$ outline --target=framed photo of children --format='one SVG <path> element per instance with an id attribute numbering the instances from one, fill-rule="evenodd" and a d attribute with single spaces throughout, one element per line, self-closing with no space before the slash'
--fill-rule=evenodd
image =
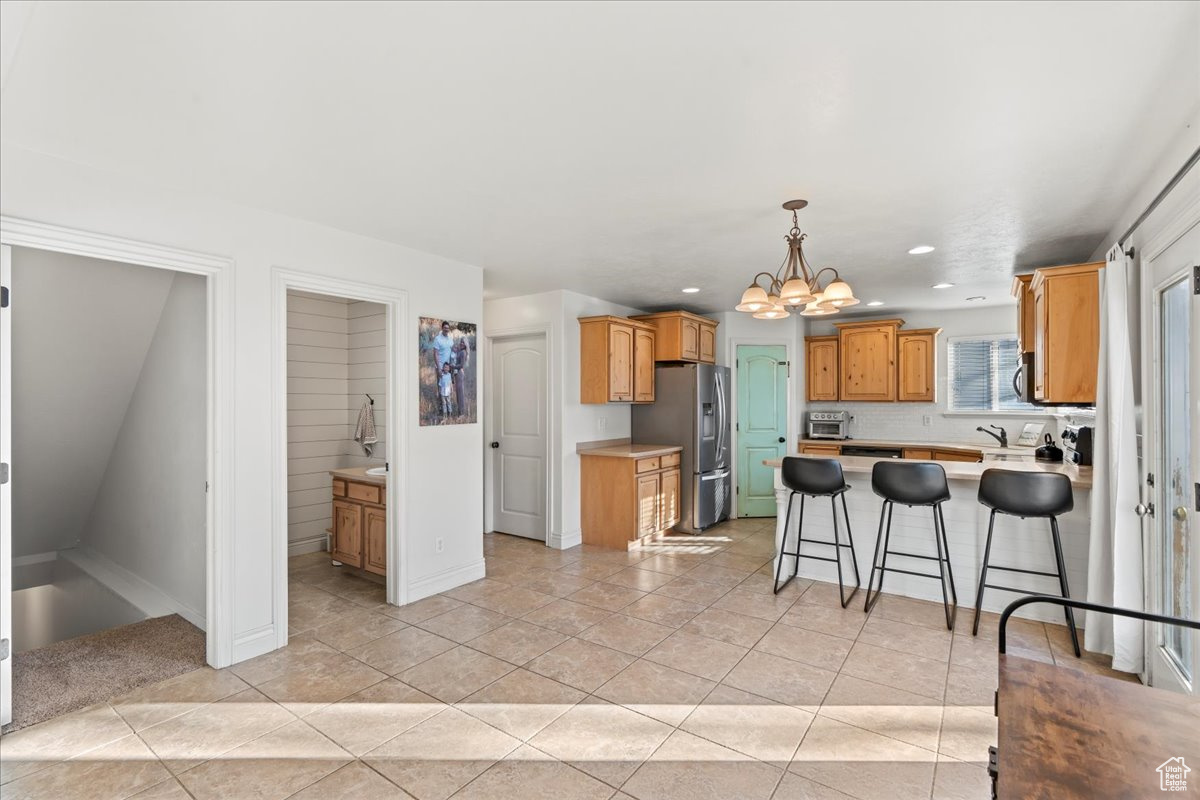
<path id="1" fill-rule="evenodd" d="M 421 317 L 418 336 L 419 422 L 420 426 L 459 424 L 471 424 L 477 422 L 476 395 L 477 380 L 476 357 L 476 324 Z"/>

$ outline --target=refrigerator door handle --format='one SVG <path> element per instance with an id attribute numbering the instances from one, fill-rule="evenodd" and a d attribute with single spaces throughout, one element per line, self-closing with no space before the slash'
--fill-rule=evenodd
<path id="1" fill-rule="evenodd" d="M 719 480 L 727 477 L 731 474 L 729 469 L 725 469 L 717 472 L 713 472 L 701 475 L 699 479 L 701 482 L 708 481 Z"/>
<path id="2" fill-rule="evenodd" d="M 721 372 L 718 369 L 714 374 L 716 381 L 718 413 L 718 437 L 716 451 L 717 458 L 720 460 L 726 446 L 727 426 L 724 384 Z"/>

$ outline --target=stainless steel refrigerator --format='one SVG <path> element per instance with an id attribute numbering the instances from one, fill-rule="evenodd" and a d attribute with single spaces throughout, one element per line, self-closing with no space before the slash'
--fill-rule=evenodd
<path id="1" fill-rule="evenodd" d="M 731 501 L 730 410 L 730 368 L 706 364 L 659 364 L 655 373 L 655 403 L 633 406 L 631 436 L 633 443 L 682 445 L 681 464 L 681 515 L 677 530 L 689 533 L 697 533 L 729 517 Z"/>

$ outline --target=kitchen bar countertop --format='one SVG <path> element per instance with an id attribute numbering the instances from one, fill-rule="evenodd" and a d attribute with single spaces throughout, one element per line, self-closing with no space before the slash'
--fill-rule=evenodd
<path id="1" fill-rule="evenodd" d="M 329 473 L 333 478 L 353 481 L 363 483 L 369 483 L 383 486 L 387 484 L 387 475 L 379 476 L 365 474 L 368 468 L 362 467 L 357 468 L 348 468 L 332 470 Z"/>
<path id="2" fill-rule="evenodd" d="M 1070 478 L 1074 487 L 1090 489 L 1092 482 L 1092 468 L 1063 463 L 1039 462 L 1032 460 L 1004 461 L 999 462 L 986 460 L 980 463 L 953 461 L 933 461 L 943 466 L 948 479 L 978 481 L 984 471 L 990 468 L 1010 469 L 1019 471 L 1042 472 L 1065 474 Z M 836 456 L 846 473 L 863 473 L 870 474 L 875 464 L 880 461 L 895 461 L 896 459 L 855 456 Z M 779 468 L 782 463 L 781 459 L 770 459 L 763 462 L 767 466 Z M 861 442 L 858 440 L 823 440 L 829 443 L 841 443 L 845 441 Z M 796 457 L 821 458 L 825 456 L 805 455 L 796 453 Z M 992 448 L 997 451 L 1003 448 Z M 921 463 L 914 460 L 910 463 Z"/>
<path id="3" fill-rule="evenodd" d="M 923 440 L 908 441 L 895 439 L 888 440 L 851 438 L 847 439 L 824 439 L 802 438 L 798 441 L 801 446 L 814 445 L 869 447 L 879 447 L 923 449 L 972 450 L 980 451 L 984 457 L 1026 458 L 1034 459 L 1036 447 L 1001 447 L 994 443 L 990 444 L 973 442 L 958 442 Z"/>
<path id="4" fill-rule="evenodd" d="M 663 445 L 621 443 L 578 449 L 579 455 L 599 456 L 621 458 L 645 458 L 665 455 L 682 452 L 682 446 L 674 445 Z"/>

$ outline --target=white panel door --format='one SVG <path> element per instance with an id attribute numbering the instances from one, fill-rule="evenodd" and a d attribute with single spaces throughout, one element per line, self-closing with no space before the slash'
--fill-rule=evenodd
<path id="1" fill-rule="evenodd" d="M 12 586 L 11 533 L 11 484 L 7 473 L 11 460 L 11 314 L 8 306 L 0 309 L 0 463 L 2 472 L 0 486 L 0 641 L 0 655 L 4 656 L 0 664 L 0 725 L 8 724 L 12 718 L 12 626 L 11 603 Z M 6 293 L 11 285 L 11 247 L 3 245 L 0 249 L 0 283 Z"/>
<path id="2" fill-rule="evenodd" d="M 1185 234 L 1151 259 L 1142 279 L 1148 281 L 1148 328 L 1151 359 L 1145 366 L 1144 403 L 1147 436 L 1143 445 L 1147 475 L 1146 494 L 1153 508 L 1144 517 L 1149 523 L 1147 562 L 1148 611 L 1196 620 L 1200 607 L 1200 527 L 1196 524 L 1200 495 L 1197 444 L 1197 388 L 1200 368 L 1200 301 L 1193 284 L 1200 251 L 1200 221 Z M 1200 693 L 1200 634 L 1187 628 L 1146 625 L 1147 668 L 1150 685 L 1186 693 Z"/>
<path id="3" fill-rule="evenodd" d="M 491 374 L 493 405 L 493 526 L 495 531 L 545 541 L 547 532 L 546 507 L 547 446 L 546 345 L 544 334 L 495 339 L 491 352 Z"/>

